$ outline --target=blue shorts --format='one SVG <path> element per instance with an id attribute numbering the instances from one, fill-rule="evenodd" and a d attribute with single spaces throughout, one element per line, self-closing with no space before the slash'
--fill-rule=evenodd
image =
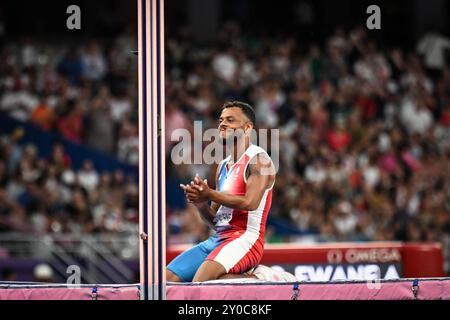
<path id="1" fill-rule="evenodd" d="M 250 234 L 242 231 L 235 231 L 229 234 L 216 234 L 178 256 L 166 267 L 180 278 L 182 282 L 191 282 L 202 263 L 207 260 L 214 261 L 223 266 L 225 273 L 236 274 L 241 274 L 257 266 L 261 260 L 264 250 L 264 242 L 254 237 Z"/>
<path id="2" fill-rule="evenodd" d="M 182 282 L 192 282 L 193 279 L 198 269 L 212 251 L 219 246 L 221 242 L 218 236 L 215 234 L 204 241 L 198 244 L 176 257 L 166 268 L 172 272 L 180 278 Z"/>

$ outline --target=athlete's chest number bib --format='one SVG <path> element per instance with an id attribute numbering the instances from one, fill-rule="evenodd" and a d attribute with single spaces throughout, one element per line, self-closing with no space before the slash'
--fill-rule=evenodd
<path id="1" fill-rule="evenodd" d="M 221 206 L 217 212 L 215 217 L 213 221 L 216 227 L 225 227 L 229 226 L 229 222 L 230 222 L 232 218 L 232 214 L 233 210 L 232 209 L 227 207 Z"/>

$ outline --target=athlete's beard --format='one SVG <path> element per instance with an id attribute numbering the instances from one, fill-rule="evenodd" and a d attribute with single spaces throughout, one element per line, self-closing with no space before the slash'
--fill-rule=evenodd
<path id="1" fill-rule="evenodd" d="M 241 142 L 245 135 L 243 129 L 239 128 L 235 129 L 226 129 L 232 131 L 232 132 L 229 136 L 222 138 L 222 144 L 225 146 L 231 146 L 236 145 Z"/>

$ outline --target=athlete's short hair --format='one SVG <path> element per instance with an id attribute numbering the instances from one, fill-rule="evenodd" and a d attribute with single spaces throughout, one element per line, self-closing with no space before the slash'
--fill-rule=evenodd
<path id="1" fill-rule="evenodd" d="M 255 112 L 252 106 L 247 103 L 239 101 L 229 101 L 231 102 L 226 102 L 222 107 L 222 111 L 227 108 L 229 108 L 236 107 L 241 109 L 248 119 L 252 122 L 255 127 L 256 125 L 256 117 Z"/>

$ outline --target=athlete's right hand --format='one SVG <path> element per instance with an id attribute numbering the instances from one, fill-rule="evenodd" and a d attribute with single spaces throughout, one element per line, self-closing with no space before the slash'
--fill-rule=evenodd
<path id="1" fill-rule="evenodd" d="M 188 203 L 192 203 L 194 204 L 206 202 L 208 199 L 205 198 L 201 196 L 200 192 L 195 188 L 193 187 L 193 183 L 190 184 L 192 185 L 188 185 L 180 184 L 180 186 L 184 191 Z"/>

